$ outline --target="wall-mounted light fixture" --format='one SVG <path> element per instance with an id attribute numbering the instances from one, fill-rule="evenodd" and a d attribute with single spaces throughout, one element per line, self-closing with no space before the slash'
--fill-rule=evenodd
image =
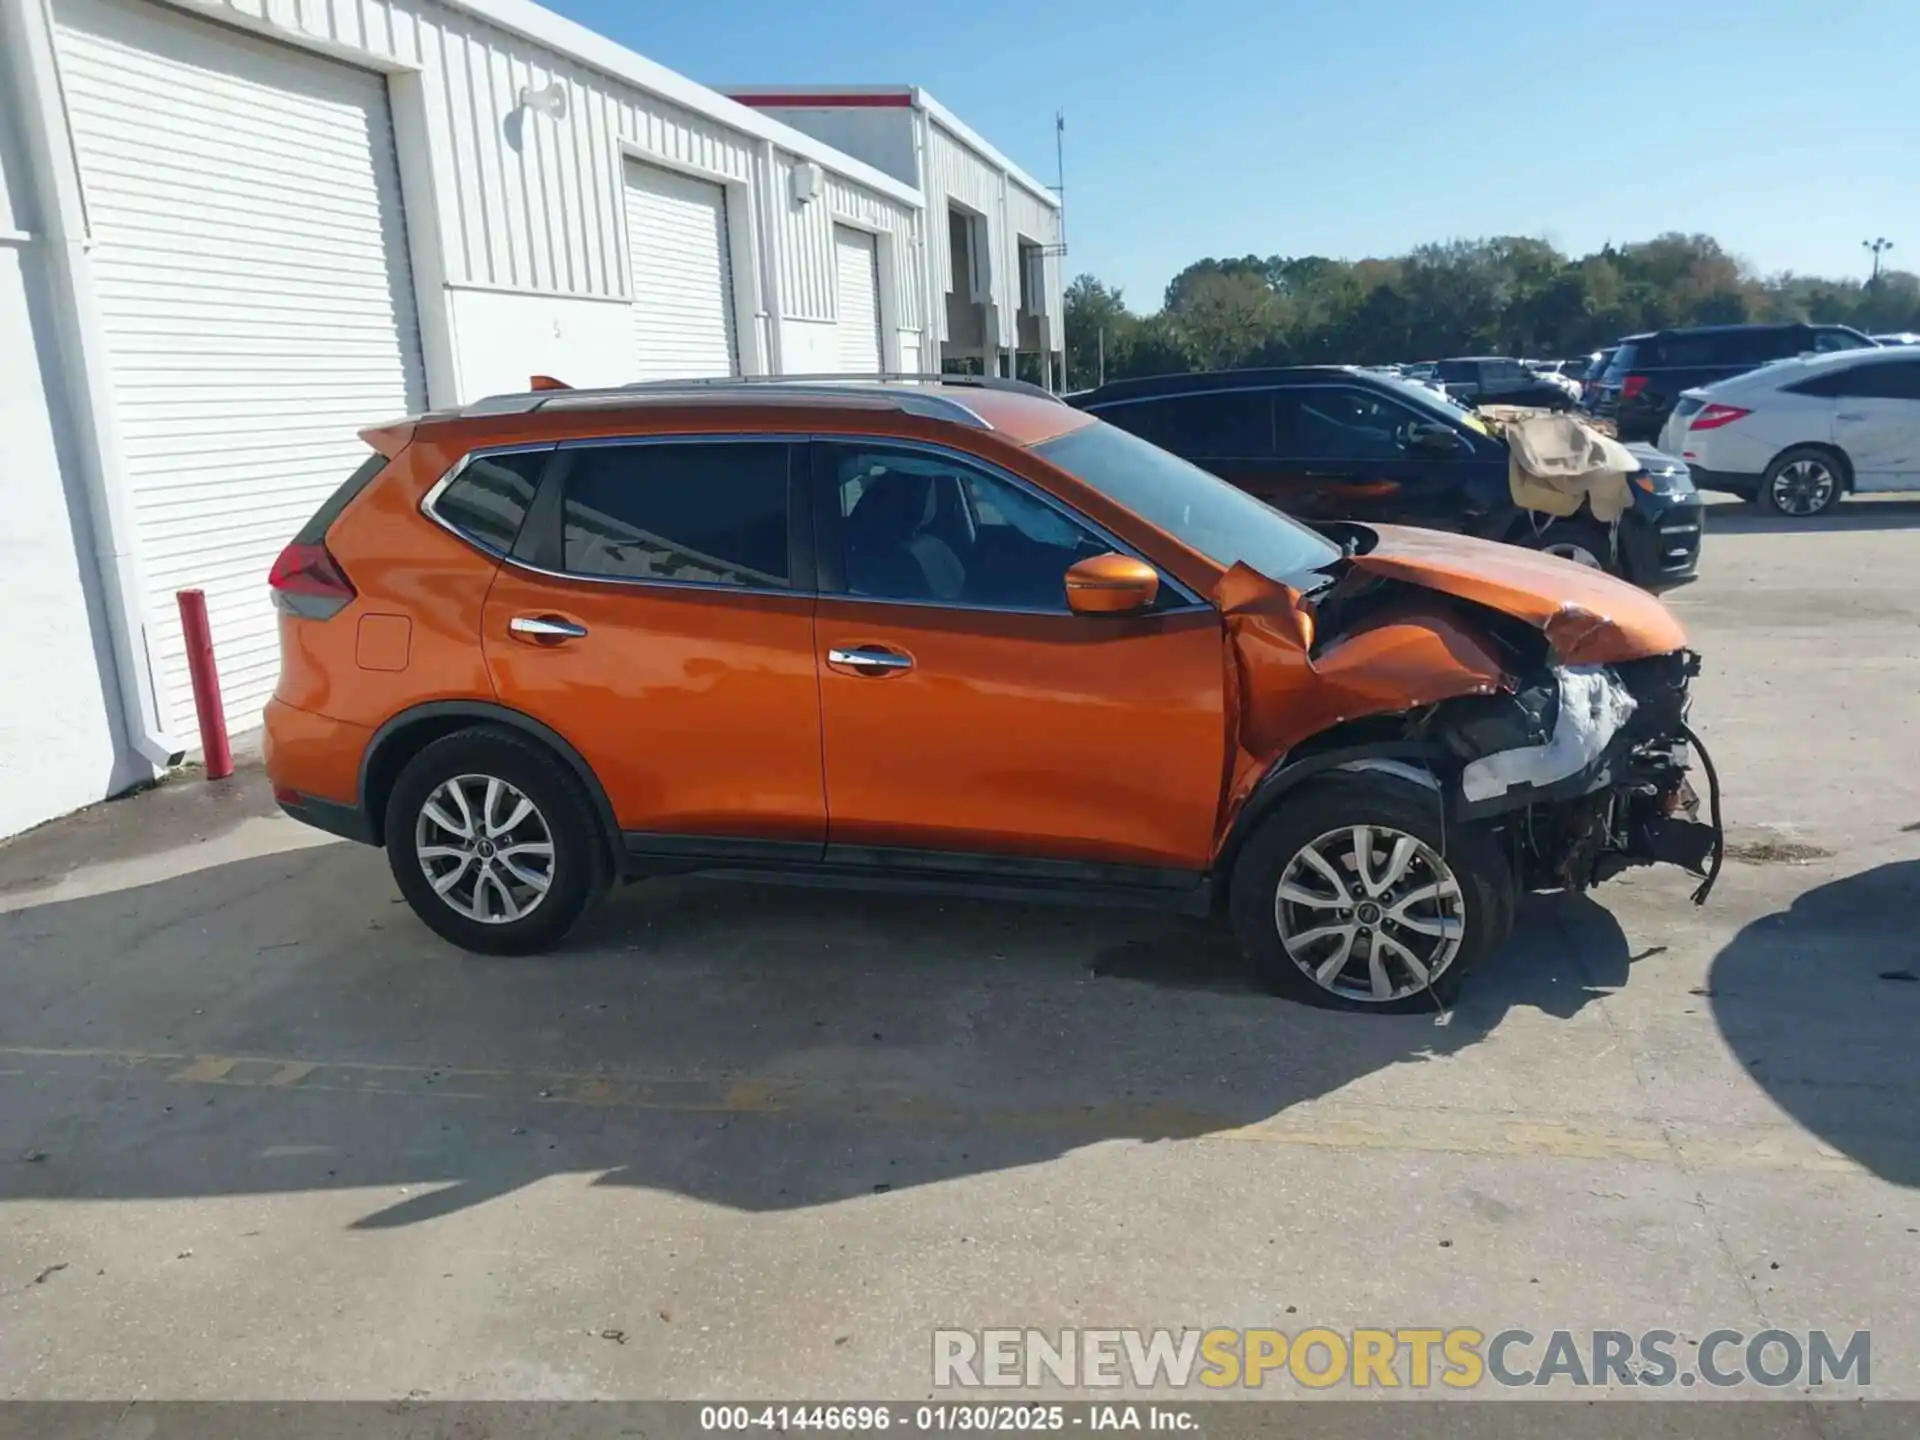
<path id="1" fill-rule="evenodd" d="M 792 172 L 792 189 L 794 200 L 803 205 L 810 203 L 823 193 L 824 179 L 821 167 L 814 162 L 801 162 L 796 164 Z"/>
<path id="2" fill-rule="evenodd" d="M 543 87 L 522 87 L 519 93 L 519 106 L 557 121 L 566 118 L 568 106 L 567 89 L 561 81 L 554 81 Z"/>

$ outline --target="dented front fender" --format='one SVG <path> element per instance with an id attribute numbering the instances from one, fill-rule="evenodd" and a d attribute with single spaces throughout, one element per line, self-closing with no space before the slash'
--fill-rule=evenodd
<path id="1" fill-rule="evenodd" d="M 1315 617 L 1301 594 L 1242 565 L 1227 573 L 1215 591 L 1231 653 L 1236 729 L 1235 761 L 1224 819 L 1229 823 L 1260 778 L 1279 757 L 1316 734 L 1349 720 L 1404 712 L 1460 696 L 1491 693 L 1511 685 L 1492 646 L 1457 620 L 1443 603 L 1413 596 L 1372 616 L 1312 654 Z"/>

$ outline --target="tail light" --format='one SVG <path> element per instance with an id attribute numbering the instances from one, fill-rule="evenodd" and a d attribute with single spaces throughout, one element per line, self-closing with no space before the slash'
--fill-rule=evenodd
<path id="1" fill-rule="evenodd" d="M 1706 430 L 1718 428 L 1734 422 L 1750 414 L 1750 409 L 1716 403 L 1706 405 L 1689 423 L 1688 430 Z"/>
<path id="2" fill-rule="evenodd" d="M 295 541 L 284 548 L 272 566 L 268 582 L 275 606 L 282 612 L 304 618 L 322 620 L 330 618 L 356 598 L 356 591 L 324 544 Z"/>
<path id="3" fill-rule="evenodd" d="M 1626 400 L 1638 397 L 1646 388 L 1649 378 L 1646 374 L 1630 373 L 1624 377 L 1621 393 L 1621 399 Z"/>

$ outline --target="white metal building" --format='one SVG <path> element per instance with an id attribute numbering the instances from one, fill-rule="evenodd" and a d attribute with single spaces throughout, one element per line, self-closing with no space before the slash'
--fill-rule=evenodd
<path id="1" fill-rule="evenodd" d="M 1009 167 L 949 117 L 940 144 L 965 140 L 926 225 L 920 169 L 876 164 L 690 81 L 525 0 L 0 0 L 0 427 L 7 461 L 0 519 L 0 837 L 125 787 L 198 744 L 173 593 L 191 585 L 207 591 L 230 728 L 252 730 L 278 673 L 275 623 L 263 581 L 277 550 L 365 454 L 354 432 L 374 420 L 524 386 L 531 372 L 585 384 L 701 374 L 919 370 L 959 343 L 1014 348 L 1021 335 L 1014 242 L 987 230 L 967 296 L 985 328 L 956 328 L 949 293 L 948 191 L 1044 245 L 1048 195 L 1008 197 Z M 1058 348 L 1057 275 L 1033 289 L 1036 344 Z"/>
<path id="2" fill-rule="evenodd" d="M 925 195 L 927 217 L 927 293 L 935 298 L 928 356 L 936 343 L 944 367 L 971 360 L 989 374 L 1015 375 L 1022 357 L 1029 358 L 1028 372 L 1053 388 L 1064 348 L 1062 270 L 1064 243 L 1060 199 L 1053 191 L 1013 163 L 921 88 L 898 86 L 768 86 L 729 88 L 733 98 L 860 158 Z"/>

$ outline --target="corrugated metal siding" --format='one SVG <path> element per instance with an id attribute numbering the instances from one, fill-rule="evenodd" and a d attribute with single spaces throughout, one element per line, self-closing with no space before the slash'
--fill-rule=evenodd
<path id="1" fill-rule="evenodd" d="M 750 178 L 755 145 L 751 138 L 462 13 L 426 0 L 225 0 L 229 8 L 299 34 L 329 40 L 422 68 L 431 100 L 429 118 L 437 149 L 453 160 L 451 174 L 440 177 L 448 281 L 576 295 L 627 298 L 630 294 L 621 245 L 622 211 L 618 145 L 621 139 L 657 157 L 745 182 Z M 538 89 L 557 81 L 567 89 L 567 114 L 560 121 L 518 109 L 522 87 Z"/>
<path id="2" fill-rule="evenodd" d="M 780 231 L 778 245 L 780 281 L 779 313 L 786 318 L 827 321 L 835 314 L 834 263 L 830 213 L 820 198 L 804 205 L 794 197 L 794 173 L 804 162 L 776 150 L 773 191 L 769 200 Z"/>
<path id="3" fill-rule="evenodd" d="M 620 140 L 673 164 L 698 168 L 733 181 L 752 181 L 757 140 L 433 0 L 223 0 L 229 8 L 293 32 L 340 43 L 423 68 L 435 150 L 452 160 L 451 174 L 442 176 L 441 222 L 449 282 L 612 298 L 631 298 L 621 241 L 623 222 Z M 797 318 L 832 318 L 833 256 L 830 220 L 791 203 L 790 159 L 778 162 L 772 213 L 784 218 L 781 269 L 785 314 Z M 840 211 L 884 230 L 912 234 L 914 210 L 828 173 L 842 193 L 860 203 Z M 558 121 L 517 108 L 521 87 L 541 88 L 556 81 L 567 87 L 567 114 Z M 916 290 L 911 312 L 919 324 Z"/>
<path id="4" fill-rule="evenodd" d="M 1049 249 L 1059 244 L 1059 211 L 1020 185 L 1010 181 L 1007 194 L 1008 221 L 1017 251 L 1018 238 L 1023 236 Z M 1061 318 L 1063 314 L 1063 301 L 1061 291 L 1061 259 L 1056 255 L 1047 255 L 1043 262 L 1045 278 L 1044 293 L 1040 300 L 1041 313 L 1045 314 L 1051 349 L 1061 348 Z M 1014 294 L 1017 302 L 1019 291 L 1016 283 Z"/>
<path id="5" fill-rule="evenodd" d="M 772 207 L 780 225 L 780 313 L 787 318 L 825 321 L 836 318 L 836 256 L 833 231 L 836 217 L 890 235 L 893 245 L 892 286 L 887 324 L 916 330 L 922 323 L 918 211 L 881 196 L 829 172 L 824 175 L 824 196 L 803 205 L 793 198 L 793 171 L 804 162 L 777 151 Z"/>
<path id="6" fill-rule="evenodd" d="M 926 196 L 934 217 L 927 230 L 935 250 L 933 272 L 941 284 L 951 284 L 952 255 L 945 215 L 938 213 L 950 199 L 986 217 L 990 243 L 989 261 L 993 302 L 1003 317 L 1009 316 L 1018 299 L 1017 282 L 1009 300 L 1006 287 L 1013 274 L 1006 254 L 1001 172 L 934 121 L 928 120 Z M 940 320 L 940 339 L 949 339 L 944 306 L 936 296 L 935 311 Z M 1002 336 L 1000 344 L 1011 344 L 1010 332 Z"/>
<path id="7" fill-rule="evenodd" d="M 367 454 L 355 431 L 372 417 L 421 410 L 425 388 L 386 86 L 380 76 L 139 0 L 57 0 L 55 19 L 61 71 L 94 247 L 91 260 L 112 373 L 136 539 L 148 587 L 146 606 L 176 734 L 191 735 L 195 722 L 173 592 L 189 585 L 206 590 L 229 724 L 251 729 L 276 680 L 281 656 L 265 579 L 276 552 Z"/>

